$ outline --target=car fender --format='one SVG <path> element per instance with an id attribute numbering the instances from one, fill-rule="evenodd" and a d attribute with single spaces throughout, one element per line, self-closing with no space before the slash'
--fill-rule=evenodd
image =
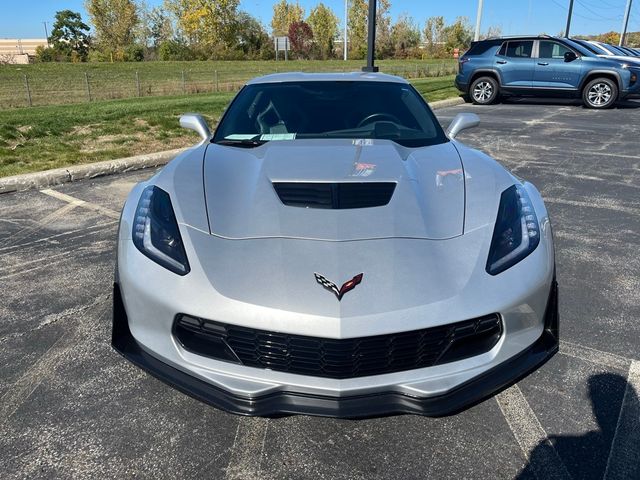
<path id="1" fill-rule="evenodd" d="M 475 70 L 471 76 L 472 79 L 478 78 L 479 74 L 488 73 L 495 75 L 497 77 L 499 85 L 502 86 L 502 79 L 500 71 L 496 68 L 480 68 Z M 471 82 L 470 80 L 469 85 L 471 85 L 472 81 Z"/>
<path id="2" fill-rule="evenodd" d="M 603 74 L 612 75 L 616 77 L 618 85 L 619 91 L 621 93 L 624 89 L 621 75 L 616 70 L 610 69 L 593 69 L 595 70 L 590 70 L 584 73 L 584 74 L 578 89 L 581 91 L 587 82 L 587 80 L 595 74 Z"/>

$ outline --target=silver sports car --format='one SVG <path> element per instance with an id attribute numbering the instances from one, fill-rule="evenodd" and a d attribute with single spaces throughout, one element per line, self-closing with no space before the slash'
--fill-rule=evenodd
<path id="1" fill-rule="evenodd" d="M 306 414 L 345 417 L 363 417 L 399 413 L 442 415 L 457 412 L 514 383 L 549 359 L 558 350 L 558 317 L 553 240 L 548 213 L 536 187 L 512 175 L 490 157 L 453 139 L 459 131 L 478 124 L 477 115 L 460 114 L 445 133 L 424 99 L 403 78 L 371 73 L 326 74 L 275 74 L 249 81 L 231 103 L 213 134 L 199 115 L 183 115 L 181 125 L 199 132 L 203 141 L 174 159 L 151 179 L 136 186 L 126 201 L 120 222 L 114 292 L 113 346 L 129 360 L 182 391 L 225 410 L 244 415 Z"/>

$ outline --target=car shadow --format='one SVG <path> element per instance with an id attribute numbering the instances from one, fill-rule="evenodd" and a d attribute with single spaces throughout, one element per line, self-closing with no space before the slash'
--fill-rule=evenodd
<path id="1" fill-rule="evenodd" d="M 562 461 L 572 479 L 602 479 L 605 473 L 618 423 L 622 402 L 636 411 L 638 407 L 638 396 L 632 386 L 627 384 L 627 380 L 619 374 L 606 373 L 591 376 L 588 381 L 588 389 L 593 413 L 597 421 L 598 429 L 579 435 L 553 435 L 540 442 L 531 452 L 528 463 L 517 478 L 520 480 L 544 477 L 549 470 L 549 459 L 557 455 Z M 609 478 L 640 479 L 640 465 L 637 454 L 629 464 L 621 465 L 612 463 L 609 467 Z M 640 453 L 640 443 L 631 441 L 634 452 Z M 620 448 L 629 448 L 628 444 Z M 639 435 L 633 435 L 634 440 Z"/>
<path id="2" fill-rule="evenodd" d="M 581 99 L 567 98 L 555 98 L 551 97 L 547 98 L 531 97 L 506 97 L 501 100 L 501 103 L 508 105 L 534 105 L 557 106 L 567 106 L 584 107 Z M 626 99 L 616 103 L 613 109 L 635 109 L 640 108 L 640 100 L 632 99 Z"/>

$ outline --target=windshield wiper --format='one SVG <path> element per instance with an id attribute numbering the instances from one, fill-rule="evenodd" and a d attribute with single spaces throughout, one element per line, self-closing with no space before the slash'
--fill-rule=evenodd
<path id="1" fill-rule="evenodd" d="M 213 142 L 220 145 L 233 146 L 244 148 L 253 148 L 262 145 L 269 140 L 251 139 L 223 139 L 215 142 Z"/>

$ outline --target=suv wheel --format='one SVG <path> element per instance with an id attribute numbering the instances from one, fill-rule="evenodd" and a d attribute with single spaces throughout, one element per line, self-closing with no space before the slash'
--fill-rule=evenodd
<path id="1" fill-rule="evenodd" d="M 483 105 L 488 105 L 494 103 L 498 97 L 499 91 L 499 87 L 497 81 L 491 77 L 480 77 L 472 82 L 469 92 L 469 94 L 474 104 Z"/>
<path id="2" fill-rule="evenodd" d="M 597 78 L 587 83 L 582 94 L 584 105 L 589 108 L 600 109 L 604 109 L 612 107 L 617 100 L 618 94 L 618 88 L 615 82 L 607 78 Z"/>

